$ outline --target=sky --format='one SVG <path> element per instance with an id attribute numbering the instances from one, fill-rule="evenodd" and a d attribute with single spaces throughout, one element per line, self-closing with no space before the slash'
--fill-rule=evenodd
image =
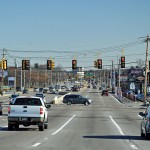
<path id="1" fill-rule="evenodd" d="M 25 58 L 27 59 L 31 58 L 31 66 L 35 63 L 46 64 L 46 60 L 52 58 L 55 62 L 55 66 L 60 65 L 65 68 L 71 67 L 72 59 L 76 58 L 78 67 L 83 67 L 86 69 L 93 69 L 94 61 L 100 58 L 102 59 L 104 68 L 109 68 L 111 64 L 112 60 L 117 64 L 119 59 L 123 54 L 126 58 L 126 63 L 130 64 L 126 66 L 136 65 L 131 62 L 135 62 L 139 59 L 145 60 L 146 43 L 143 41 L 149 33 L 150 35 L 150 21 L 149 17 L 150 7 L 150 0 L 0 0 L 0 52 L 2 55 L 4 47 L 6 51 L 5 57 L 8 61 L 8 65 L 11 66 L 14 64 L 14 59 L 16 59 L 19 66 L 21 65 L 21 60 Z M 124 53 L 122 53 L 122 49 L 124 49 Z"/>

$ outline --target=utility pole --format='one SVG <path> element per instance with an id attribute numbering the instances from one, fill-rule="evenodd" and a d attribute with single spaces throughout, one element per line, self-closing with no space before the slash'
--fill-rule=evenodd
<path id="1" fill-rule="evenodd" d="M 5 52 L 5 48 L 3 49 L 2 60 L 2 67 L 3 65 L 2 70 L 2 83 L 1 88 L 2 94 L 3 96 L 3 90 L 4 78 L 4 64 L 5 54 L 6 56 Z"/>
<path id="2" fill-rule="evenodd" d="M 21 68 L 21 73 L 20 77 L 21 83 L 20 81 L 21 87 L 21 92 L 22 90 L 22 65 Z"/>
<path id="3" fill-rule="evenodd" d="M 114 92 L 114 84 L 115 86 L 114 77 L 114 70 L 113 59 L 112 62 L 112 72 L 111 77 L 112 89 L 112 95 Z"/>
<path id="4" fill-rule="evenodd" d="M 15 60 L 15 72 L 14 85 L 14 94 L 16 91 L 16 70 L 17 66 L 16 61 L 16 57 Z"/>
<path id="5" fill-rule="evenodd" d="M 144 92 L 144 104 L 146 104 L 147 99 L 146 101 L 147 95 L 147 75 L 149 70 L 148 67 L 148 44 L 150 40 L 149 35 L 147 35 L 147 37 L 145 41 L 147 43 L 146 48 L 146 53 L 145 66 L 145 79 Z"/>

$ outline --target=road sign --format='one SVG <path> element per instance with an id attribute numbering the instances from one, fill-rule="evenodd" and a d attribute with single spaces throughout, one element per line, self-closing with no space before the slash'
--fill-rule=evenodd
<path id="1" fill-rule="evenodd" d="M 135 89 L 135 84 L 133 83 L 130 84 L 130 89 L 133 90 Z"/>

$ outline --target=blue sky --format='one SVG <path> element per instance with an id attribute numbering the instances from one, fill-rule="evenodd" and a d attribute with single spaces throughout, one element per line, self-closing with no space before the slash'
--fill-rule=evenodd
<path id="1" fill-rule="evenodd" d="M 134 44 L 131 46 L 133 42 L 141 40 L 139 37 L 143 37 L 150 33 L 150 21 L 149 16 L 150 4 L 150 0 L 0 0 L 0 49 L 6 48 L 9 52 L 6 56 L 10 65 L 14 62 L 13 58 L 16 58 L 18 63 L 21 65 L 21 59 L 31 57 L 31 63 L 33 64 L 37 62 L 42 64 L 46 64 L 46 60 L 51 56 L 54 60 L 56 65 L 60 64 L 64 67 L 71 67 L 71 61 L 75 54 L 79 65 L 78 66 L 84 67 L 89 66 L 93 66 L 93 62 L 98 58 L 103 58 L 103 65 L 110 65 L 112 59 L 116 62 L 121 55 L 122 45 L 125 46 L 124 53 L 126 57 L 126 62 L 133 62 L 139 59 L 145 59 L 145 55 L 146 43 L 138 44 Z M 24 52 L 29 51 L 31 52 Z"/>

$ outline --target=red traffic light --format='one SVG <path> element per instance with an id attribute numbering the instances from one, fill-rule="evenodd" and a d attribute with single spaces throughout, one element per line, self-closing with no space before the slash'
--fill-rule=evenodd
<path id="1" fill-rule="evenodd" d="M 97 61 L 97 65 L 98 69 L 102 69 L 102 59 L 98 59 Z"/>
<path id="2" fill-rule="evenodd" d="M 121 58 L 121 68 L 125 68 L 125 57 L 123 55 Z"/>
<path id="3" fill-rule="evenodd" d="M 72 68 L 73 70 L 77 68 L 77 60 L 72 60 Z"/>

